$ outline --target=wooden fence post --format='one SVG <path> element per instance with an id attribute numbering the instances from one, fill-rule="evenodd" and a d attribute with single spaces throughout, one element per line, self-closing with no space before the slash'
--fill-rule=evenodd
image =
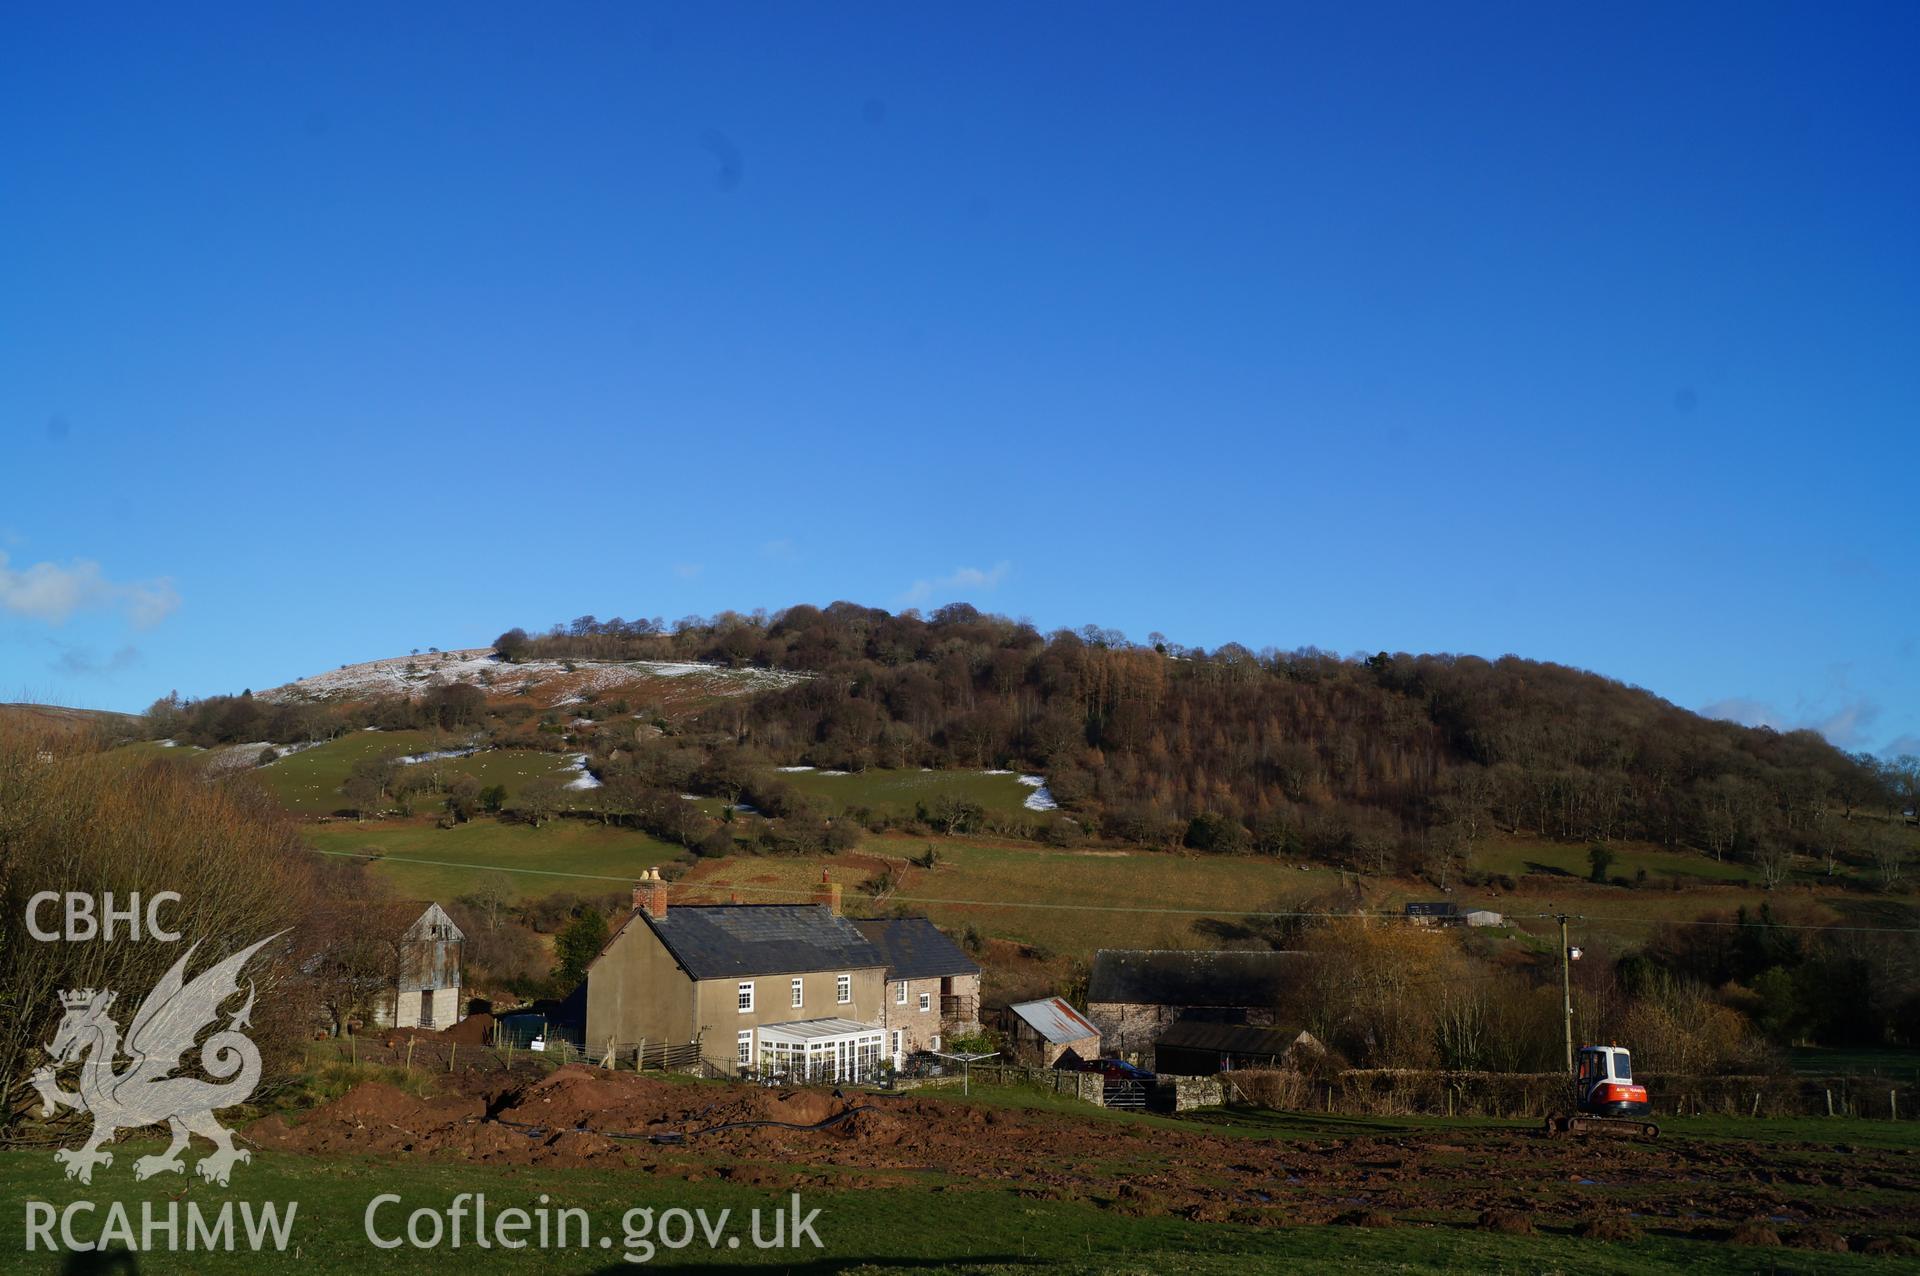
<path id="1" fill-rule="evenodd" d="M 1751 1117 L 1757 1118 L 1761 1099 L 1760 1093 L 1756 1091 L 1754 1097 L 1751 1113 Z"/>
<path id="2" fill-rule="evenodd" d="M 406 1056 L 406 1061 L 405 1068 L 406 1072 L 410 1077 L 411 1067 L 411 1062 L 417 1038 L 409 1035 Z"/>
<path id="3" fill-rule="evenodd" d="M 1890 1114 L 1891 1119 L 1898 1120 L 1897 1099 L 1897 1090 L 1891 1088 L 1889 1092 Z"/>
<path id="4" fill-rule="evenodd" d="M 455 1061 L 457 1057 L 457 1041 L 450 1045 L 448 1074 L 454 1073 L 455 1068 Z"/>
<path id="5" fill-rule="evenodd" d="M 1829 1118 L 1833 1117 L 1834 1113 L 1832 1091 L 1830 1087 L 1825 1090 L 1827 1114 Z"/>

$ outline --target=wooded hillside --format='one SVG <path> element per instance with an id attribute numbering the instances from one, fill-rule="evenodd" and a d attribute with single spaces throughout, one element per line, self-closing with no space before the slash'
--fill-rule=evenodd
<path id="1" fill-rule="evenodd" d="M 1856 812 L 1895 813 L 1915 802 L 1920 765 L 1843 754 L 1813 732 L 1779 733 L 1707 719 L 1601 675 L 1515 657 L 1382 654 L 1354 660 L 1315 650 L 1183 649 L 1153 635 L 1146 645 L 1094 627 L 1042 635 L 1029 625 L 956 603 L 925 617 L 839 603 L 677 622 L 580 619 L 537 636 L 513 629 L 497 645 L 507 659 L 696 660 L 814 672 L 818 678 L 712 709 L 699 723 L 707 738 L 773 761 L 854 770 L 875 766 L 1011 766 L 1044 772 L 1056 800 L 1094 834 L 1148 844 L 1303 854 L 1374 868 L 1447 869 L 1492 823 L 1566 840 L 1642 839 L 1765 863 L 1776 854 L 1871 855 L 1888 821 L 1854 821 Z"/>

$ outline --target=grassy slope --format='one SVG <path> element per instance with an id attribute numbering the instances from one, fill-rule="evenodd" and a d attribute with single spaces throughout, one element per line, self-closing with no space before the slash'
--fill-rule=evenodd
<path id="1" fill-rule="evenodd" d="M 975 771 L 921 771 L 917 769 L 874 769 L 854 774 L 832 775 L 817 771 L 781 772 L 780 778 L 836 811 L 862 807 L 911 817 L 917 805 L 947 796 L 973 801 L 988 811 L 1016 813 L 1033 790 L 1020 784 L 1013 775 L 990 775 Z"/>
<path id="2" fill-rule="evenodd" d="M 1326 889 L 1338 876 L 1330 870 L 1296 871 L 1266 859 L 1169 855 L 1150 852 L 1076 852 L 976 839 L 889 836 L 870 837 L 859 852 L 827 859 L 734 857 L 696 862 L 687 879 L 723 890 L 738 887 L 746 899 L 804 898 L 825 866 L 854 893 L 854 888 L 880 870 L 875 855 L 908 859 L 932 845 L 940 856 L 937 868 L 905 868 L 896 900 L 955 928 L 971 923 L 986 933 L 1040 945 L 1058 952 L 1088 954 L 1099 946 L 1203 947 L 1218 941 L 1196 926 L 1214 908 L 1223 921 L 1235 910 L 1289 907 L 1305 892 Z M 1074 906 L 1057 909 L 1041 906 L 1056 903 Z"/>
<path id="3" fill-rule="evenodd" d="M 500 784 L 506 788 L 509 801 L 518 796 L 520 789 L 530 780 L 543 776 L 570 776 L 568 769 L 576 755 L 569 753 L 554 753 L 528 749 L 500 749 L 486 751 L 464 757 L 440 759 L 418 765 L 449 779 L 459 775 L 471 775 L 484 787 Z"/>
<path id="4" fill-rule="evenodd" d="M 557 821 L 538 828 L 484 818 L 446 830 L 419 819 L 411 821 L 318 824 L 307 831 L 308 842 L 320 851 L 354 853 L 377 847 L 386 857 L 373 862 L 373 871 L 404 898 L 452 898 L 474 891 L 485 878 L 497 876 L 514 896 L 536 897 L 563 891 L 590 894 L 622 890 L 643 868 L 672 862 L 685 852 L 644 834 L 577 820 Z"/>
<path id="5" fill-rule="evenodd" d="M 422 731 L 367 731 L 352 732 L 335 740 L 290 754 L 253 773 L 291 812 L 310 815 L 331 813 L 341 805 L 338 790 L 358 762 L 394 753 L 409 754 L 458 745 L 436 734 Z"/>
<path id="6" fill-rule="evenodd" d="M 1145 851 L 1072 851 L 986 838 L 917 837 L 891 834 L 870 836 L 855 853 L 830 858 L 737 856 L 694 862 L 686 881 L 712 890 L 688 899 L 720 900 L 736 889 L 749 902 L 806 899 L 824 865 L 847 887 L 850 912 L 866 907 L 858 887 L 892 862 L 899 873 L 899 887 L 887 903 L 909 906 L 955 928 L 971 924 L 984 933 L 1084 958 L 1100 947 L 1203 947 L 1248 938 L 1246 911 L 1325 907 L 1342 878 L 1335 869 L 1300 867 L 1262 857 L 1207 856 Z M 680 849 L 639 834 L 568 819 L 537 829 L 485 820 L 445 831 L 416 820 L 315 826 L 309 837 L 320 848 L 344 852 L 379 846 L 391 856 L 377 870 L 407 894 L 465 894 L 491 868 L 508 869 L 516 893 L 531 897 L 562 890 L 615 889 L 638 868 L 685 858 Z M 1770 897 L 1759 889 L 1699 882 L 1683 890 L 1595 886 L 1577 878 L 1532 875 L 1513 894 L 1462 888 L 1450 896 L 1464 907 L 1485 906 L 1504 912 L 1529 934 L 1548 935 L 1556 912 L 1572 913 L 1576 940 L 1622 947 L 1644 940 L 1653 925 L 1741 907 L 1756 909 Z M 1874 924 L 1900 924 L 1900 917 L 1878 915 L 1912 907 L 1911 897 L 1871 897 L 1797 889 L 1772 895 L 1775 902 L 1824 904 L 1833 917 Z M 1407 899 L 1433 897 L 1432 888 L 1409 882 L 1373 881 L 1367 884 L 1365 908 L 1396 910 Z M 1519 863 L 1548 852 L 1534 844 L 1494 849 Z M 931 871 L 906 864 L 932 845 L 940 861 Z M 444 866 L 402 863 L 413 858 L 444 862 Z"/>

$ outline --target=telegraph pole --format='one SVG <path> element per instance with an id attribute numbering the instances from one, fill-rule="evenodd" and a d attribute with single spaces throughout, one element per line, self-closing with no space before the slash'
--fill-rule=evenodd
<path id="1" fill-rule="evenodd" d="M 1570 953 L 1567 928 L 1568 916 L 1560 913 L 1557 917 L 1560 930 L 1562 965 L 1566 1068 L 1570 1077 L 1574 1073 L 1573 1017 L 1570 982 Z"/>

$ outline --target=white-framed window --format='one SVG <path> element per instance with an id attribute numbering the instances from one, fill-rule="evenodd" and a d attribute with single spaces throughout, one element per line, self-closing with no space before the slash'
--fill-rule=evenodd
<path id="1" fill-rule="evenodd" d="M 906 982 L 902 981 L 896 985 L 896 1004 L 901 1005 L 906 1005 L 908 1001 L 908 988 Z"/>
<path id="2" fill-rule="evenodd" d="M 919 1009 L 922 1013 L 929 1012 L 931 1008 L 931 994 L 924 992 L 919 995 Z"/>
<path id="3" fill-rule="evenodd" d="M 738 1012 L 743 1013 L 748 1013 L 754 1010 L 754 992 L 755 986 L 753 981 L 740 981 L 737 986 L 737 994 Z"/>
<path id="4" fill-rule="evenodd" d="M 753 1031 L 749 1029 L 739 1031 L 737 1035 L 737 1061 L 740 1067 L 745 1068 L 751 1065 L 752 1057 Z"/>
<path id="5" fill-rule="evenodd" d="M 930 1039 L 929 1049 L 935 1052 L 939 1052 L 941 1045 L 941 1039 L 939 1035 L 935 1034 Z"/>
<path id="6" fill-rule="evenodd" d="M 837 1002 L 842 1005 L 850 1003 L 852 999 L 851 992 L 851 974 L 841 974 L 836 977 L 836 990 Z"/>
<path id="7" fill-rule="evenodd" d="M 803 1004 L 803 979 L 794 977 L 791 981 L 791 1008 L 801 1008 Z"/>

